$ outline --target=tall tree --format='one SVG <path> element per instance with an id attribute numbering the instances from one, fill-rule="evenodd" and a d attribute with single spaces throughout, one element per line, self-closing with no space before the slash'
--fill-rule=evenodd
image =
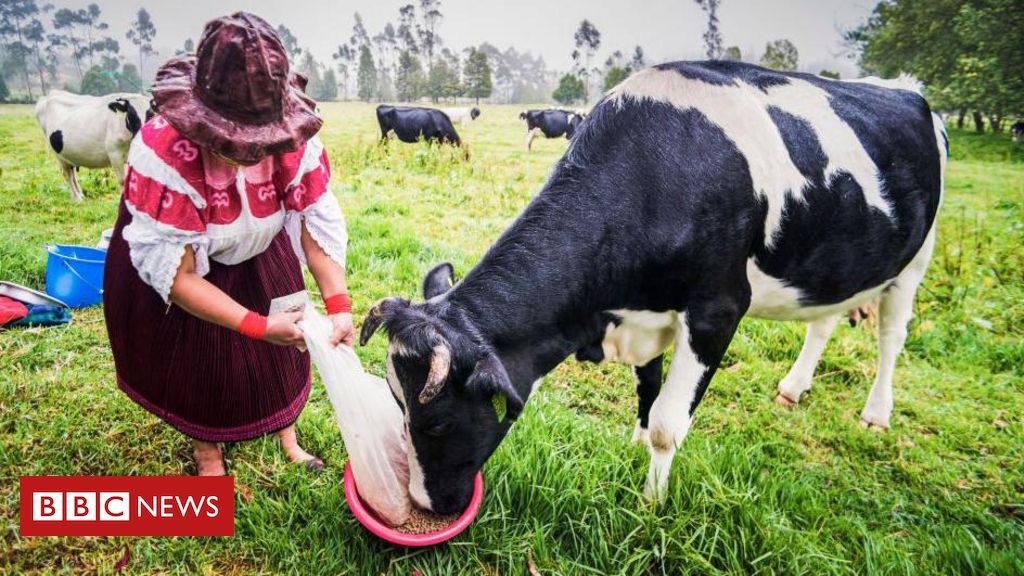
<path id="1" fill-rule="evenodd" d="M 85 74 L 81 82 L 80 91 L 83 94 L 98 96 L 109 94 L 117 91 L 118 87 L 117 82 L 111 73 L 99 66 L 92 66 Z"/>
<path id="2" fill-rule="evenodd" d="M 411 4 L 406 4 L 399 9 L 399 25 L 396 31 L 397 36 L 399 40 L 401 51 L 414 55 L 419 55 L 420 49 L 415 35 L 416 23 L 415 6 Z"/>
<path id="3" fill-rule="evenodd" d="M 332 101 L 337 99 L 338 95 L 338 83 L 337 78 L 333 69 L 327 66 L 323 74 L 321 92 L 317 99 L 323 101 Z"/>
<path id="4" fill-rule="evenodd" d="M 12 72 L 21 72 L 25 88 L 31 99 L 33 95 L 31 83 L 29 78 L 32 50 L 25 33 L 30 29 L 32 21 L 39 12 L 38 6 L 34 0 L 4 0 L 0 5 L 0 34 L 4 39 L 5 66 Z"/>
<path id="5" fill-rule="evenodd" d="M 877 5 L 865 23 L 847 32 L 845 37 L 852 50 L 859 55 L 861 68 L 868 73 L 891 77 L 902 72 L 911 73 L 927 85 L 929 100 L 934 107 L 959 112 L 957 123 L 962 127 L 964 118 L 970 112 L 974 119 L 976 130 L 984 130 L 986 115 L 993 130 L 1000 131 L 1005 115 L 1024 110 L 1024 53 L 1021 49 L 1020 31 L 1024 25 L 1024 4 L 1017 0 L 885 0 Z"/>
<path id="6" fill-rule="evenodd" d="M 124 92 L 143 92 L 143 82 L 135 65 L 129 63 L 125 63 L 117 79 L 118 83 L 118 90 Z"/>
<path id="7" fill-rule="evenodd" d="M 564 105 L 571 105 L 576 102 L 586 100 L 586 90 L 583 81 L 577 77 L 571 74 L 564 74 L 560 80 L 558 86 L 552 95 L 555 100 Z"/>
<path id="8" fill-rule="evenodd" d="M 396 95 L 400 101 L 413 101 L 419 98 L 422 92 L 422 87 L 424 80 L 422 67 L 419 60 L 414 54 L 407 50 L 403 50 L 400 54 L 399 59 L 395 85 L 396 91 Z"/>
<path id="9" fill-rule="evenodd" d="M 283 23 L 276 27 L 276 32 L 281 42 L 290 61 L 297 62 L 303 51 L 296 37 Z"/>
<path id="10" fill-rule="evenodd" d="M 781 39 L 767 43 L 765 52 L 760 60 L 760 64 L 765 67 L 785 71 L 794 71 L 797 69 L 799 56 L 797 48 L 792 42 L 787 39 Z"/>
<path id="11" fill-rule="evenodd" d="M 140 8 L 137 13 L 135 19 L 130 22 L 129 29 L 125 36 L 138 48 L 139 60 L 139 69 L 140 75 L 143 75 L 144 67 L 144 60 L 147 55 L 155 54 L 152 43 L 157 31 L 149 13 L 145 8 Z"/>
<path id="12" fill-rule="evenodd" d="M 417 26 L 417 35 L 426 59 L 426 65 L 429 69 L 433 65 L 435 52 L 437 48 L 441 43 L 437 32 L 437 27 L 442 17 L 440 10 L 441 0 L 419 0 L 420 16 L 420 22 Z"/>
<path id="13" fill-rule="evenodd" d="M 630 63 L 630 67 L 635 71 L 640 70 L 646 67 L 645 59 L 645 55 L 643 50 L 641 46 L 637 45 L 634 50 L 634 52 Z"/>
<path id="14" fill-rule="evenodd" d="M 183 44 L 183 46 L 175 51 L 176 56 L 193 54 L 195 49 L 194 42 L 192 38 L 186 38 Z"/>
<path id="15" fill-rule="evenodd" d="M 359 48 L 359 66 L 357 76 L 357 95 L 362 100 L 369 101 L 377 96 L 377 70 L 369 46 L 364 45 Z"/>
<path id="16" fill-rule="evenodd" d="M 704 44 L 707 58 L 713 60 L 720 59 L 722 55 L 722 37 L 719 28 L 719 21 L 717 15 L 717 11 L 720 4 L 720 0 L 694 0 L 708 16 L 708 20 L 707 27 L 703 35 Z"/>
<path id="17" fill-rule="evenodd" d="M 472 46 L 468 52 L 466 63 L 463 69 L 463 74 L 466 97 L 473 98 L 478 105 L 481 98 L 490 98 L 493 89 L 492 82 L 492 73 L 487 54 Z"/>
<path id="18" fill-rule="evenodd" d="M 340 84 L 342 88 L 342 98 L 348 98 L 348 87 L 351 81 L 352 73 L 352 69 L 355 62 L 355 52 L 347 43 L 339 45 L 337 51 L 332 54 L 332 58 L 335 62 L 340 78 Z"/>
<path id="19" fill-rule="evenodd" d="M 299 73 L 306 77 L 307 83 L 305 90 L 306 93 L 315 99 L 320 99 L 323 92 L 323 82 L 320 70 L 321 66 L 310 51 L 306 49 L 294 65 L 294 69 Z"/>
<path id="20" fill-rule="evenodd" d="M 576 63 L 577 73 L 584 79 L 584 100 L 589 100 L 589 87 L 591 72 L 591 61 L 601 44 L 601 34 L 595 26 L 588 20 L 584 18 L 574 34 L 574 41 L 575 49 L 573 53 L 573 58 Z"/>
<path id="21" fill-rule="evenodd" d="M 90 49 L 85 39 L 81 38 L 78 32 L 79 26 L 83 23 L 85 16 L 85 10 L 74 11 L 65 7 L 54 12 L 52 24 L 56 33 L 53 41 L 61 46 L 69 48 L 80 80 L 84 77 L 83 59 L 88 55 Z"/>

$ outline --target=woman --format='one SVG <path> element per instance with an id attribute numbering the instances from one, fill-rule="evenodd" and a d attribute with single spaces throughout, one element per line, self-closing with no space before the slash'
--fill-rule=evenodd
<path id="1" fill-rule="evenodd" d="M 294 423 L 306 402 L 311 376 L 309 355 L 295 347 L 303 342 L 298 312 L 269 313 L 272 300 L 302 292 L 304 285 L 299 260 L 305 261 L 317 283 L 334 326 L 331 344 L 352 343 L 353 329 L 344 271 L 347 236 L 340 206 L 327 188 L 330 174 L 327 156 L 315 135 L 321 126 L 313 101 L 304 94 L 305 78 L 290 72 L 285 50 L 273 29 L 263 20 L 243 12 L 208 23 L 195 54 L 172 59 L 158 73 L 152 94 L 158 115 L 143 127 L 131 147 L 119 215 L 108 254 L 104 285 L 105 316 L 120 388 L 137 403 L 191 438 L 199 475 L 219 475 L 227 473 L 217 442 L 248 440 L 275 431 L 289 459 L 319 470 L 324 464 L 297 445 Z"/>

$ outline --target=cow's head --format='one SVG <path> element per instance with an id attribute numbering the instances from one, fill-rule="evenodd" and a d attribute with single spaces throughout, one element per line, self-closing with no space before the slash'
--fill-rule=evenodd
<path id="1" fill-rule="evenodd" d="M 122 98 L 118 98 L 108 103 L 108 108 L 115 113 L 125 113 L 125 127 L 130 132 L 133 137 L 141 128 L 143 123 L 135 107 L 128 99 Z M 146 110 L 146 119 L 149 120 L 152 116 L 151 108 Z"/>
<path id="2" fill-rule="evenodd" d="M 479 108 L 475 107 L 473 107 L 470 111 L 470 116 L 472 120 L 474 120 L 478 117 L 479 117 L 481 112 L 480 112 Z"/>
<path id="3" fill-rule="evenodd" d="M 583 121 L 585 117 L 583 114 L 577 113 L 568 113 L 568 125 L 566 131 L 566 139 L 572 139 L 580 125 Z"/>
<path id="4" fill-rule="evenodd" d="M 521 120 L 525 120 L 527 117 L 527 113 L 528 112 L 524 111 L 519 114 L 519 119 Z"/>
<path id="5" fill-rule="evenodd" d="M 360 344 L 364 345 L 381 325 L 388 333 L 387 379 L 393 394 L 403 410 L 407 430 L 411 496 L 417 505 L 441 514 L 464 511 L 472 495 L 475 475 L 503 438 L 523 408 L 523 400 L 513 386 L 501 361 L 489 346 L 478 341 L 468 320 L 451 318 L 444 314 L 447 304 L 439 297 L 451 286 L 452 270 L 451 264 L 442 264 L 431 270 L 424 279 L 423 291 L 427 302 L 415 305 L 404 299 L 391 298 L 380 301 L 368 313 L 361 329 Z"/>

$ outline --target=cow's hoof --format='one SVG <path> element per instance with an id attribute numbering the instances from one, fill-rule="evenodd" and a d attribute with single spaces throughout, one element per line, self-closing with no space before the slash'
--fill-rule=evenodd
<path id="1" fill-rule="evenodd" d="M 881 419 L 876 419 L 862 415 L 859 422 L 861 427 L 865 429 L 880 432 L 887 431 L 890 427 L 888 421 L 881 421 Z"/>
<path id="2" fill-rule="evenodd" d="M 631 442 L 646 446 L 650 446 L 650 433 L 648 429 L 641 426 L 638 420 L 632 433 Z"/>
<path id="3" fill-rule="evenodd" d="M 796 406 L 797 402 L 787 397 L 783 393 L 779 392 L 775 398 L 775 403 L 781 406 L 789 408 Z"/>

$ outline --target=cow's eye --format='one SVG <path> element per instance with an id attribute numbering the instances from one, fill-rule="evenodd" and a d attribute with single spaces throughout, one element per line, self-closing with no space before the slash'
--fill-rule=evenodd
<path id="1" fill-rule="evenodd" d="M 455 425 L 451 422 L 444 422 L 442 423 L 433 425 L 425 430 L 426 435 L 438 437 L 443 436 L 451 432 Z"/>

